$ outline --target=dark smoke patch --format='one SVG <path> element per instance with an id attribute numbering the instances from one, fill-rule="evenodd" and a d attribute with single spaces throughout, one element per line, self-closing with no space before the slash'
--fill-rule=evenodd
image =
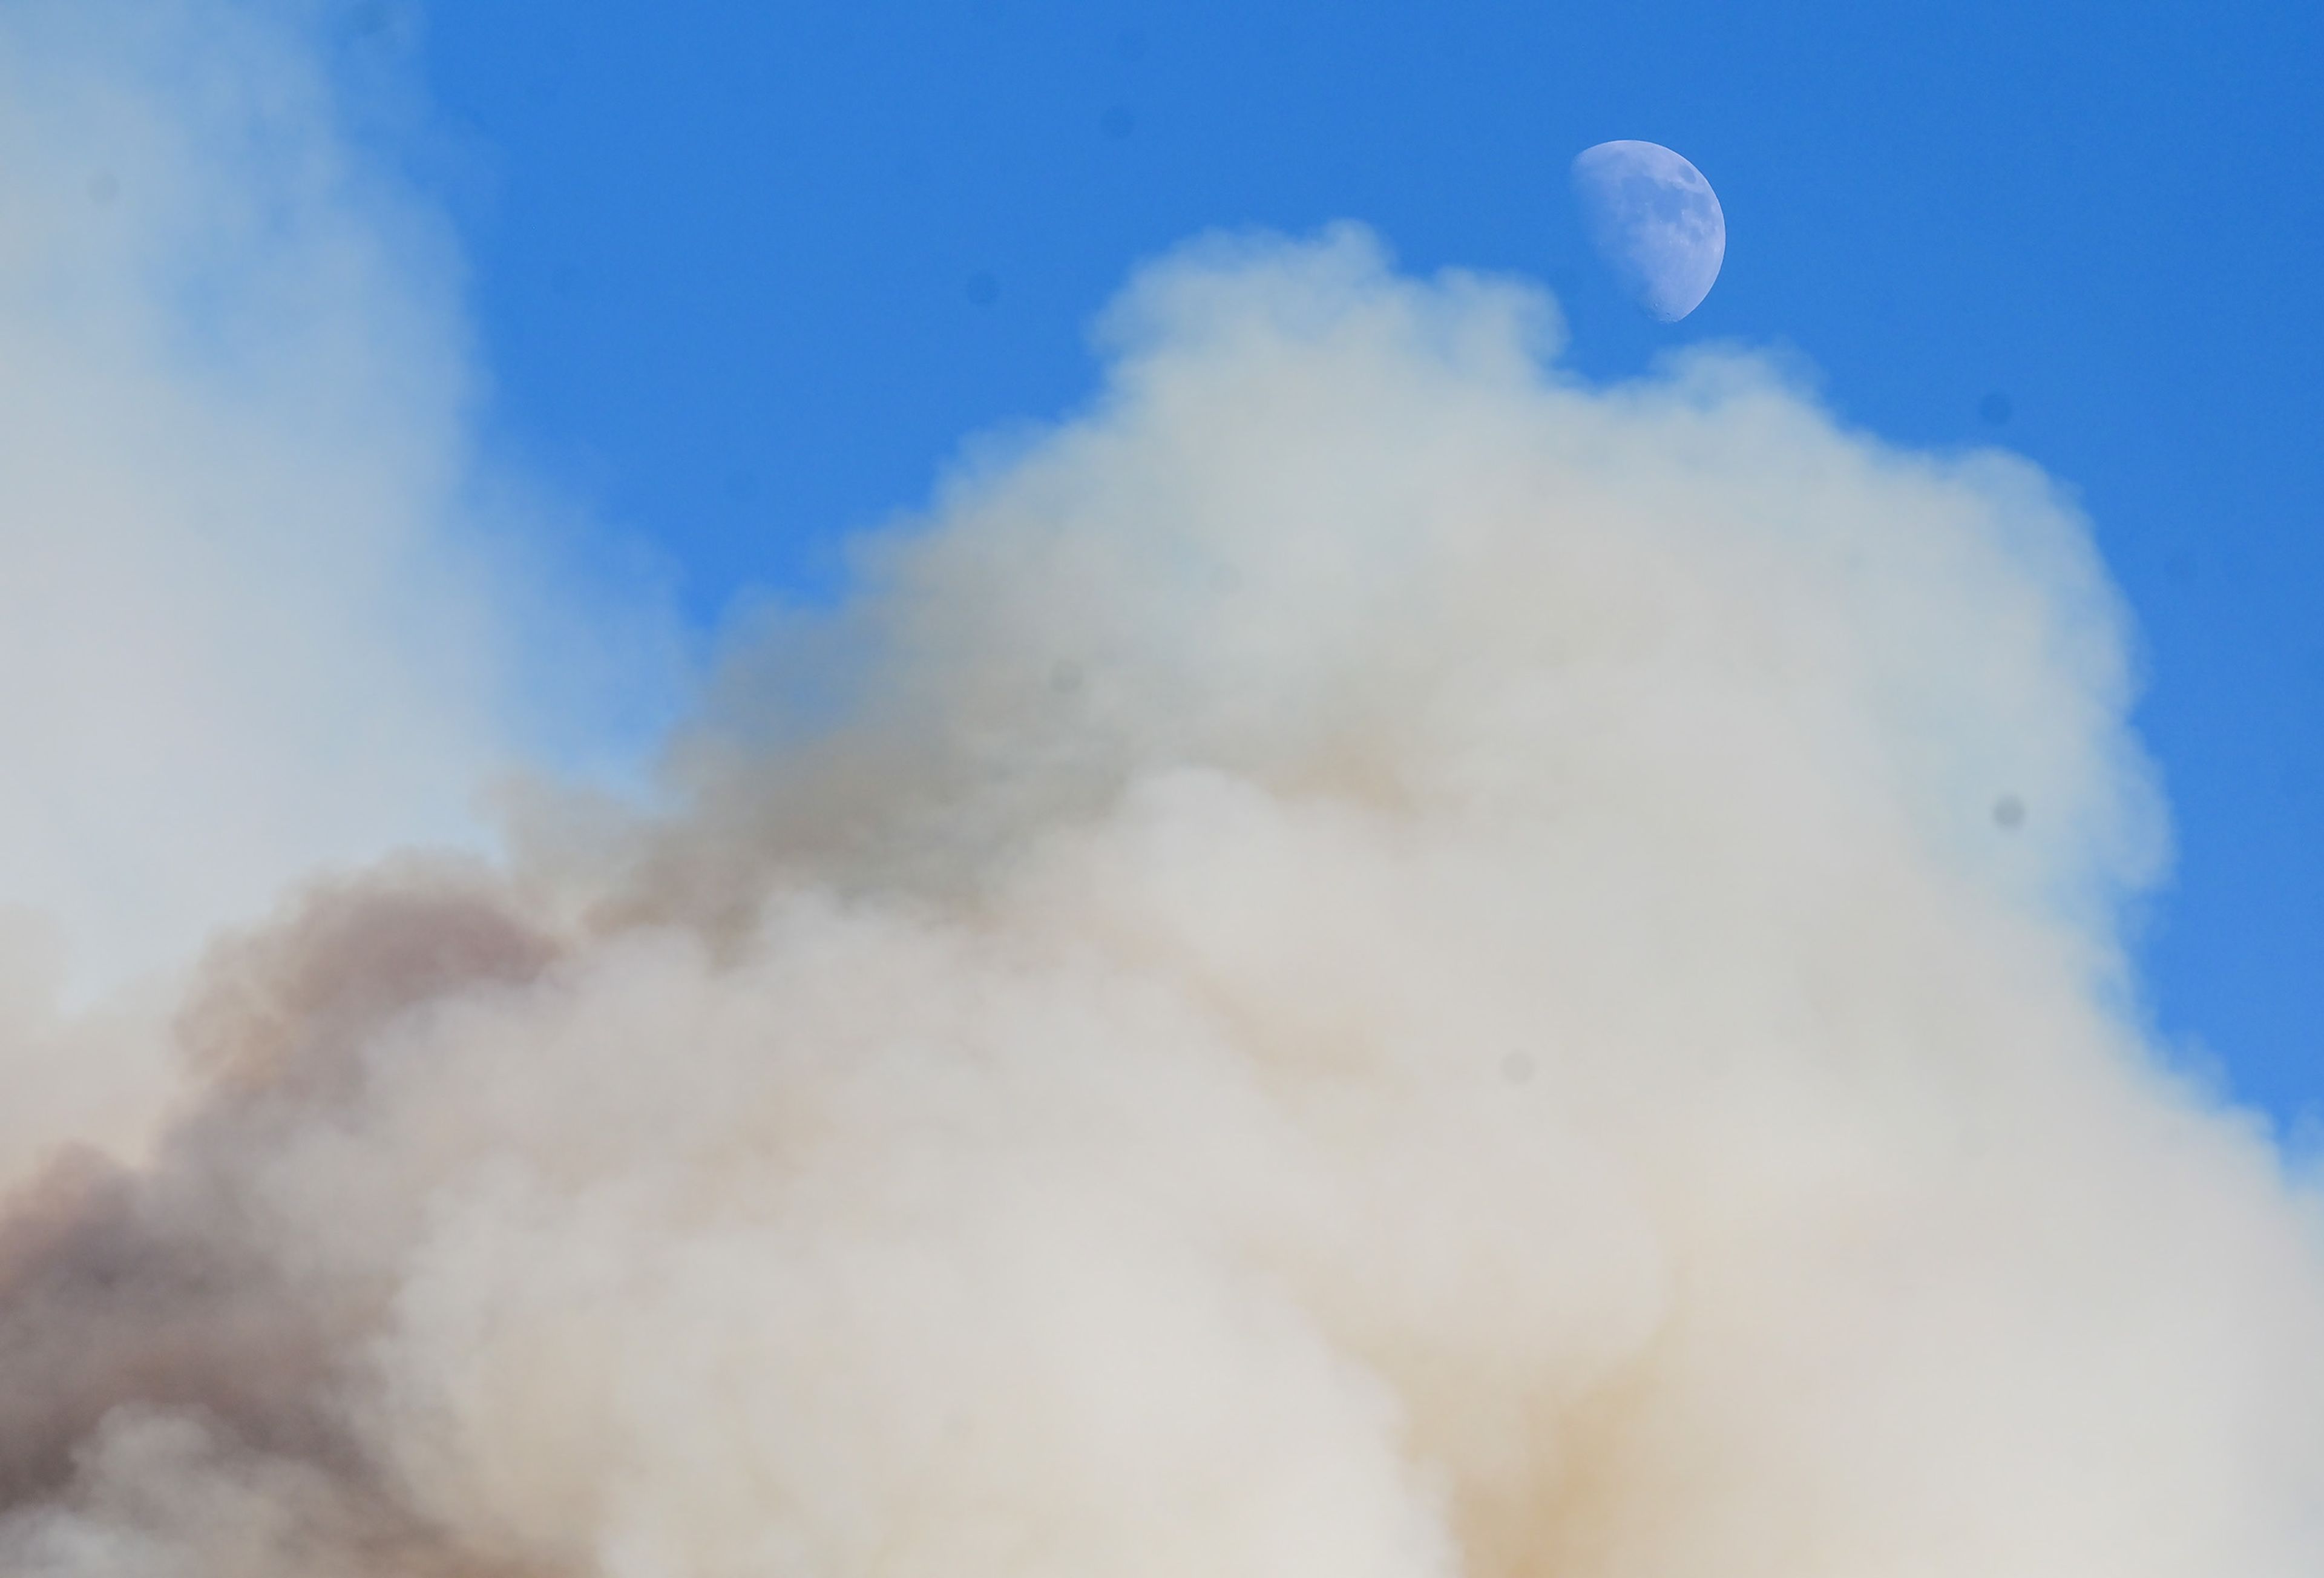
<path id="1" fill-rule="evenodd" d="M 539 975 L 556 951 L 474 874 L 413 861 L 314 890 L 274 925 L 214 948 L 180 1020 L 180 1041 L 204 1084 L 150 1167 L 129 1168 L 88 1149 L 69 1149 L 9 1202 L 0 1220 L 0 1525 L 37 1546 L 74 1508 L 105 1504 L 109 1521 L 150 1525 L 168 1542 L 192 1538 L 172 1523 L 198 1510 L 171 1504 L 162 1484 L 226 1481 L 248 1490 L 280 1526 L 267 1536 L 266 1573 L 318 1571 L 399 1578 L 483 1578 L 517 1571 L 461 1559 L 401 1507 L 393 1484 L 348 1427 L 344 1395 L 393 1288 L 318 1268 L 275 1223 L 265 1168 L 293 1136 L 361 1121 L 367 1057 L 400 1018 L 480 992 L 515 987 Z M 44 1503 L 43 1518 L 12 1526 L 7 1514 Z"/>

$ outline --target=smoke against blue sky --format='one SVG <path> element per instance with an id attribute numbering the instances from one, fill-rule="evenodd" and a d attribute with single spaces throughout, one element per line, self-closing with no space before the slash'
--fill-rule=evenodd
<path id="1" fill-rule="evenodd" d="M 959 1578 L 1151 1571 L 1395 1577 L 1923 1572 L 2200 1578 L 2324 1568 L 2324 1270 L 2314 1162 L 2197 1077 L 2293 1122 L 2311 1108 L 2311 468 L 2295 107 L 2307 40 L 2065 14 L 1886 35 L 1861 21 L 1198 10 L 426 9 L 401 0 L 0 0 L 0 1570 L 29 1578 L 818 1572 Z M 1561 188 L 1572 151 L 1618 137 L 1667 142 L 1717 183 L 1732 232 L 1723 279 L 1681 327 L 1648 322 L 1590 262 Z"/>
<path id="2" fill-rule="evenodd" d="M 1092 384 L 1085 327 L 1131 263 L 1211 226 L 1307 229 L 1346 217 L 1378 228 L 1407 267 L 1502 270 L 1546 281 L 1571 319 L 1570 365 L 1595 378 L 1635 374 L 1672 346 L 1727 338 L 1793 355 L 1844 420 L 1911 445 L 2015 448 L 2077 491 L 2142 626 L 2148 695 L 2139 715 L 2176 811 L 2177 875 L 2149 922 L 2149 983 L 2165 1035 L 2227 1063 L 2236 1088 L 2285 1113 L 2324 1094 L 2309 986 L 2324 945 L 2323 452 L 2316 445 L 2324 308 L 2304 285 L 2324 237 L 2312 83 L 2324 28 L 2301 6 L 1978 3 L 1950 7 L 1267 4 L 704 4 L 678 17 L 640 0 L 474 0 L 426 19 L 424 71 L 455 133 L 436 146 L 466 225 L 503 435 L 675 560 L 699 622 L 745 587 L 829 588 L 840 536 L 917 501 L 964 433 L 1068 409 Z M 1710 300 L 1675 328 L 1639 318 L 1597 274 L 1563 192 L 1565 162 L 1582 146 L 1617 136 L 1665 142 L 1705 171 L 1729 212 L 1730 252 Z"/>

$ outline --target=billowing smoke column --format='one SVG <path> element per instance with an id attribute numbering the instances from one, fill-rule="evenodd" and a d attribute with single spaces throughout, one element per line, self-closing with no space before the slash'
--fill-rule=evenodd
<path id="1" fill-rule="evenodd" d="M 1145 273 L 1111 318 L 1111 377 L 1091 414 L 958 479 L 928 518 L 865 549 L 861 594 L 838 615 L 776 623 L 676 760 L 687 811 L 596 842 L 544 838 L 507 873 L 407 862 L 310 894 L 272 928 L 215 950 L 177 1033 L 207 1092 L 138 1170 L 69 1155 L 14 1203 L 0 1255 L 0 1567 L 27 1574 L 1515 1574 L 2292 1573 L 2324 1556 L 2324 1260 L 2264 1141 L 2180 1089 L 2126 1029 L 2109 909 L 2154 856 L 2153 807 L 2124 725 L 2119 620 L 2079 525 L 2025 466 L 1991 456 L 1941 465 L 1849 438 L 1748 360 L 1705 359 L 1657 383 L 1598 392 L 1541 370 L 1546 305 L 1508 284 L 1396 278 L 1360 234 L 1194 249 Z"/>
<path id="2" fill-rule="evenodd" d="M 2312 1210 L 2260 1131 L 2170 1075 L 2136 1033 L 2115 914 L 2161 859 L 2160 817 L 2125 715 L 2124 623 L 2079 520 L 2022 462 L 1913 456 L 1845 432 L 1752 358 L 1708 355 L 1645 383 L 1595 389 L 1555 372 L 1554 311 L 1525 287 L 1460 275 L 1407 280 L 1352 229 L 1305 243 L 1208 243 L 1144 271 L 1107 318 L 1105 390 L 1083 416 L 962 469 L 925 517 L 862 545 L 859 591 L 837 613 L 770 616 L 670 755 L 671 814 L 631 823 L 542 811 L 494 862 L 411 855 L 303 891 L 271 924 L 215 943 L 166 1039 L 194 1090 L 148 1155 L 63 1146 L 12 1195 L 0 1232 L 0 1571 L 32 1578 L 1702 1578 L 2292 1575 L 2324 1564 L 2324 1270 Z"/>

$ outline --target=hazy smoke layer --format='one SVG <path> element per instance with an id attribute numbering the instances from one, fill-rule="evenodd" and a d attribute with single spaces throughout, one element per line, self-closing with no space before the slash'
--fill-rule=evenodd
<path id="1" fill-rule="evenodd" d="M 2177 1087 L 2126 1028 L 2111 909 L 2157 853 L 2151 796 L 2125 726 L 2121 621 L 2078 521 L 2021 463 L 1906 456 L 1844 433 L 1749 359 L 1705 358 L 1651 384 L 1593 391 L 1542 371 L 1549 306 L 1510 284 L 1395 277 L 1359 232 L 1314 243 L 1198 248 L 1145 273 L 1111 318 L 1111 378 L 1091 415 L 967 469 L 927 521 L 867 549 L 862 595 L 829 620 L 775 622 L 678 762 L 694 807 L 671 825 L 617 837 L 545 826 L 513 874 L 410 863 L 311 895 L 272 929 L 216 951 L 177 1035 L 208 1092 L 143 1170 L 72 1154 L 14 1204 L 0 1249 L 0 1567 L 13 1574 L 952 1578 L 1138 1574 L 1665 1578 L 2306 1574 L 2324 1560 L 2324 1260 L 2265 1140 Z"/>
<path id="2" fill-rule="evenodd" d="M 457 267 L 442 225 L 347 135 L 306 0 L 245 5 L 199 0 L 5 0 L 0 4 L 0 1033 L 10 1044 L 8 1100 L 0 1105 L 0 1186 L 17 1180 L 27 1156 L 60 1131 L 129 1139 L 166 1088 L 165 1072 L 122 1030 L 123 1004 L 94 1020 L 68 1018 L 128 981 L 184 964 L 215 924 L 262 916 L 284 881 L 321 863 L 368 859 L 408 839 L 476 839 L 470 797 L 554 705 L 524 669 L 555 637 L 507 573 L 514 521 L 468 451 L 472 377 L 456 301 Z"/>

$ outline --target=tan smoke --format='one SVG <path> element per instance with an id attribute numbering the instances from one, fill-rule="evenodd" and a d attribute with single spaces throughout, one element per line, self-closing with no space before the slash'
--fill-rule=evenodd
<path id="1" fill-rule="evenodd" d="M 413 856 L 306 891 L 270 926 L 216 944 L 166 1042 L 198 1088 L 149 1158 L 68 1149 L 10 1202 L 0 1234 L 0 1571 L 33 1578 L 2193 1578 L 2313 1573 L 2324 1555 L 2324 1269 L 2313 1213 L 2255 1122 L 2207 1103 L 2141 1040 L 2116 914 L 2162 860 L 2161 818 L 2126 716 L 2125 623 L 2079 518 L 2034 469 L 2000 455 L 1915 456 L 1845 431 L 1759 360 L 1713 353 L 1612 389 L 1559 374 L 1550 304 L 1506 281 L 1403 278 L 1352 228 L 1307 242 L 1210 242 L 1144 271 L 1105 321 L 1105 389 L 1081 417 L 967 460 L 927 515 L 868 543 L 844 609 L 765 616 L 670 759 L 674 813 L 627 826 L 567 808 L 528 815 L 498 862 Z"/>

